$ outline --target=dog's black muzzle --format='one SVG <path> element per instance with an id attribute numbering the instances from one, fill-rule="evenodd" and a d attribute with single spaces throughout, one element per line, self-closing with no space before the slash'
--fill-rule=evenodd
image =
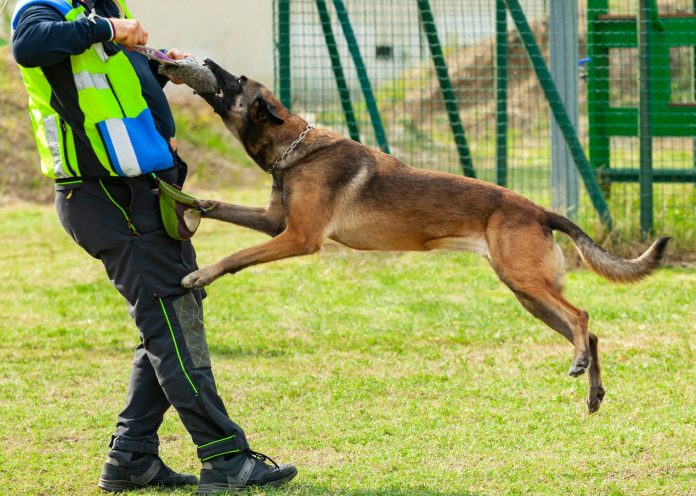
<path id="1" fill-rule="evenodd" d="M 223 69 L 211 59 L 206 59 L 204 63 L 216 77 L 221 89 L 221 94 L 204 93 L 200 94 L 211 106 L 215 112 L 219 114 L 223 118 L 227 116 L 231 107 L 236 101 L 243 91 L 243 85 L 246 80 L 245 76 L 238 77 L 234 76 Z"/>

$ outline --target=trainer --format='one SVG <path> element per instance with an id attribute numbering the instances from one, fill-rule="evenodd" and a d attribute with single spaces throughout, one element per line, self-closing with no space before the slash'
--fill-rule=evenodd
<path id="1" fill-rule="evenodd" d="M 44 174 L 55 180 L 57 213 L 65 230 L 88 254 L 102 262 L 111 281 L 125 299 L 141 335 L 135 353 L 125 407 L 119 416 L 98 487 L 113 492 L 155 485 L 175 486 L 198 483 L 196 476 L 177 473 L 165 465 L 158 456 L 158 429 L 168 408 L 172 404 L 198 448 L 197 453 L 203 463 L 198 488 L 206 494 L 257 485 L 278 485 L 293 478 L 297 471 L 292 465 L 278 466 L 267 457 L 250 450 L 243 430 L 230 419 L 214 383 L 203 322 L 203 291 L 182 289 L 179 281 L 197 267 L 192 243 L 168 237 L 162 222 L 152 172 L 168 183 L 183 185 L 187 166 L 176 155 L 174 119 L 162 88 L 168 79 L 157 74 L 156 65 L 129 47 L 146 44 L 148 35 L 121 0 L 27 0 L 18 2 L 12 21 L 14 57 L 19 65 L 29 97 L 29 109 Z M 186 57 L 179 50 L 170 50 L 167 54 L 176 60 Z"/>

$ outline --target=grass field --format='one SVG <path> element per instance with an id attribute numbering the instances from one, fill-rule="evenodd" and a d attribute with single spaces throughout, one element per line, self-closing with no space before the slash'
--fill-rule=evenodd
<path id="1" fill-rule="evenodd" d="M 599 412 L 589 417 L 585 408 L 586 378 L 572 379 L 567 374 L 572 349 L 563 339 L 526 314 L 480 257 L 464 254 L 364 254 L 329 245 L 318 255 L 255 267 L 211 286 L 206 308 L 207 331 L 219 388 L 233 418 L 246 429 L 253 447 L 282 461 L 296 463 L 301 473 L 286 489 L 266 492 L 275 495 L 443 496 L 456 495 L 696 495 L 696 269 L 662 269 L 649 281 L 633 286 L 613 286 L 588 271 L 572 271 L 568 276 L 568 298 L 590 311 L 592 329 L 599 335 L 607 399 Z M 97 263 L 82 253 L 62 231 L 50 207 L 25 205 L 0 209 L 0 264 L 7 297 L 0 331 L 0 495 L 99 495 L 96 484 L 116 417 L 121 408 L 137 333 L 122 302 Z M 196 235 L 201 265 L 264 237 L 237 227 L 209 222 Z M 195 449 L 175 413 L 170 411 L 161 430 L 163 458 L 177 469 L 198 472 Z M 230 200 L 256 204 L 260 193 L 253 191 L 224 195 Z M 169 494 L 152 490 L 137 494 Z M 172 494 L 193 494 L 194 488 Z"/>

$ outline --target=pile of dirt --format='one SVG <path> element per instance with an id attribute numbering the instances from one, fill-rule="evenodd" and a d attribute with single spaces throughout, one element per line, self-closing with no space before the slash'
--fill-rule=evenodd
<path id="1" fill-rule="evenodd" d="M 18 68 L 12 57 L 10 47 L 0 47 L 0 169 L 0 205 L 10 203 L 18 200 L 45 203 L 52 201 L 54 196 L 52 181 L 42 176 L 31 123 L 27 109 L 27 97 Z M 191 172 L 188 186 L 200 190 L 215 190 L 224 185 L 246 186 L 257 182 L 262 172 L 248 163 L 241 164 L 208 147 L 179 139 L 179 153 L 189 164 Z M 191 91 L 174 91 L 173 104 L 177 114 L 186 115 L 187 125 L 210 126 L 210 133 L 227 133 L 207 107 L 200 99 L 192 97 Z M 232 136 L 223 138 L 233 141 Z M 186 133 L 180 129 L 180 135 Z"/>
<path id="2" fill-rule="evenodd" d="M 446 57 L 452 86 L 457 98 L 463 125 L 467 129 L 494 125 L 496 113 L 496 41 L 494 36 L 474 44 L 460 48 Z M 528 110 L 530 102 L 545 102 L 544 94 L 518 34 L 514 28 L 510 28 L 508 35 L 508 113 L 521 130 L 534 125 L 534 119 L 524 117 Z M 445 110 L 441 91 L 438 85 L 433 85 L 425 93 L 421 87 L 413 87 L 407 91 L 405 96 L 408 118 L 414 122 L 419 122 L 423 115 L 433 115 L 431 120 L 446 123 Z M 410 81 L 437 81 L 432 61 L 426 60 L 422 66 L 411 69 L 404 74 L 403 79 Z M 533 21 L 530 25 L 544 57 L 549 58 L 548 19 Z M 581 30 L 579 42 L 579 53 L 585 53 L 585 33 Z M 402 108 L 387 108 L 386 112 L 400 113 Z M 580 91 L 581 107 L 585 101 L 585 91 Z"/>
<path id="3" fill-rule="evenodd" d="M 41 176 L 39 160 L 27 107 L 27 96 L 17 67 L 12 58 L 9 47 L 2 47 L 0 51 L 0 170 L 0 203 L 6 203 L 15 199 L 43 202 L 49 201 L 54 197 L 51 181 Z"/>

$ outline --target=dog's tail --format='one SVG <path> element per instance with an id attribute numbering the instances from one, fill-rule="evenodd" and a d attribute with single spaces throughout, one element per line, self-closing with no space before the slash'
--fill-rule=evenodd
<path id="1" fill-rule="evenodd" d="M 601 276 L 613 282 L 626 283 L 635 282 L 651 274 L 656 267 L 658 267 L 663 256 L 670 237 L 663 237 L 658 239 L 639 257 L 629 260 L 614 256 L 595 243 L 589 236 L 576 225 L 565 217 L 552 212 L 548 212 L 548 224 L 551 229 L 560 231 L 568 235 L 572 240 L 581 257 L 588 267 Z"/>

